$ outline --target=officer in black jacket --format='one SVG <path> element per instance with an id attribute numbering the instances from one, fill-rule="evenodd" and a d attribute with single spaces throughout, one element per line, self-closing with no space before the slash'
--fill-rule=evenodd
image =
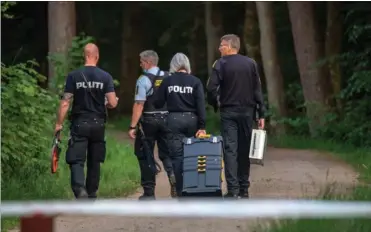
<path id="1" fill-rule="evenodd" d="M 206 134 L 205 128 L 206 120 L 206 115 L 204 93 L 203 85 L 199 79 L 191 74 L 190 62 L 187 56 L 181 53 L 176 53 L 172 59 L 170 65 L 170 71 L 171 75 L 164 80 L 160 86 L 154 106 L 160 109 L 166 102 L 169 113 L 168 120 L 168 127 L 171 133 L 169 144 L 170 159 L 171 158 L 176 179 L 176 188 L 178 196 L 181 196 L 183 183 L 183 144 L 182 142 L 183 138 Z"/>
<path id="2" fill-rule="evenodd" d="M 141 200 L 150 199 L 155 199 L 156 172 L 151 168 L 154 168 L 154 157 L 153 157 L 155 142 L 157 142 L 159 157 L 163 164 L 165 170 L 168 176 L 171 189 L 170 193 L 172 197 L 176 197 L 175 180 L 171 161 L 169 157 L 168 144 L 167 140 L 169 133 L 166 127 L 167 123 L 168 112 L 166 106 L 156 109 L 153 104 L 156 97 L 158 88 L 163 80 L 168 74 L 160 70 L 157 66 L 159 58 L 156 52 L 152 50 L 147 50 L 140 53 L 140 65 L 144 72 L 138 79 L 136 85 L 135 101 L 133 107 L 132 119 L 129 130 L 129 136 L 135 140 L 135 153 L 138 159 L 141 175 L 141 183 L 144 193 L 139 199 Z M 138 125 L 143 130 L 138 130 Z"/>
<path id="3" fill-rule="evenodd" d="M 69 164 L 71 173 L 71 186 L 76 198 L 96 198 L 96 193 L 98 189 L 100 176 L 100 163 L 104 162 L 106 153 L 105 134 L 106 108 L 115 108 L 117 105 L 117 100 L 114 88 L 112 76 L 96 66 L 99 58 L 99 52 L 98 47 L 94 44 L 89 43 L 84 47 L 85 66 L 68 74 L 66 81 L 64 93 L 61 99 L 55 129 L 55 133 L 62 129 L 63 122 L 69 108 L 71 99 L 73 99 L 72 110 L 70 116 L 71 123 L 70 132 L 70 137 L 66 154 L 66 162 Z M 84 175 L 84 166 L 87 159 L 87 174 L 86 181 Z"/>
<path id="4" fill-rule="evenodd" d="M 240 47 L 240 40 L 238 36 L 231 34 L 222 37 L 219 49 L 222 57 L 214 63 L 212 73 L 207 85 L 208 97 L 208 102 L 215 108 L 220 108 L 221 122 L 221 130 L 225 147 L 224 161 L 228 192 L 227 196 L 237 198 L 239 197 L 248 198 L 250 167 L 249 152 L 253 121 L 256 107 L 258 105 L 259 116 L 258 123 L 260 128 L 264 128 L 264 118 L 265 108 L 262 95 L 260 79 L 255 61 L 248 57 L 238 54 Z"/>

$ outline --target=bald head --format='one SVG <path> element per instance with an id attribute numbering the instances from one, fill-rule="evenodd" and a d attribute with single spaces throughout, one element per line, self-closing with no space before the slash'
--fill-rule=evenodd
<path id="1" fill-rule="evenodd" d="M 99 51 L 98 47 L 95 44 L 91 43 L 87 43 L 84 48 L 84 52 L 85 62 L 90 64 L 95 63 L 95 65 L 98 61 L 99 55 Z"/>
<path id="2" fill-rule="evenodd" d="M 89 44 L 85 45 L 84 50 L 84 54 L 85 58 L 87 56 L 95 56 L 99 55 L 99 51 L 97 46 L 96 45 L 92 43 L 87 43 Z"/>

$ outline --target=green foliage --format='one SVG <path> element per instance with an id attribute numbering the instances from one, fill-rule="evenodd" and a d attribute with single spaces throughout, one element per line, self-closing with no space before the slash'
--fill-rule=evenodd
<path id="1" fill-rule="evenodd" d="M 49 85 L 51 88 L 56 90 L 60 93 L 63 91 L 66 75 L 73 70 L 82 67 L 84 63 L 83 49 L 86 44 L 95 42 L 95 39 L 82 33 L 78 36 L 73 39 L 72 44 L 68 51 L 67 55 L 62 53 L 57 53 L 49 54 L 48 59 L 54 65 L 55 74 Z"/>
<path id="2" fill-rule="evenodd" d="M 16 2 L 9 1 L 7 2 L 3 2 L 2 0 L 1 5 L 1 12 L 2 18 L 5 18 L 9 19 L 13 18 L 13 15 L 8 13 L 9 8 L 10 8 L 15 5 L 16 5 Z"/>
<path id="3" fill-rule="evenodd" d="M 343 71 L 342 75 L 345 82 L 340 94 L 334 97 L 341 100 L 342 106 L 340 112 L 332 112 L 325 115 L 320 119 L 325 121 L 325 126 L 318 128 L 317 134 L 317 138 L 322 138 L 334 140 L 343 143 L 347 143 L 359 146 L 371 146 L 371 121 L 368 119 L 371 114 L 371 62 L 369 58 L 371 55 L 371 44 L 367 45 L 367 35 L 371 30 L 371 24 L 364 21 L 359 22 L 351 21 L 347 32 L 347 51 L 337 56 L 327 58 L 318 63 L 322 65 L 330 60 L 337 60 L 341 65 Z M 289 128 L 289 133 L 291 134 L 304 136 L 309 134 L 308 125 L 308 120 L 305 111 L 303 95 L 301 86 L 297 84 L 290 84 L 286 90 L 286 96 L 288 104 L 289 117 L 285 118 L 280 118 L 277 122 L 286 124 Z M 348 19 L 352 18 L 349 15 Z"/>
<path id="4" fill-rule="evenodd" d="M 38 86 L 38 81 L 44 81 L 47 79 L 33 69 L 38 65 L 33 61 L 26 62 L 11 66 L 2 65 L 2 70 L 1 74 L 2 78 L 1 94 L 2 106 L 1 112 L 2 122 L 1 144 L 2 148 L 1 155 L 3 177 L 7 177 L 10 175 L 19 175 L 31 167 L 35 174 L 46 167 L 48 163 L 43 160 L 44 153 L 43 146 L 51 142 L 49 138 L 45 136 L 48 129 L 52 129 L 52 120 L 55 114 L 57 98 Z"/>
<path id="5" fill-rule="evenodd" d="M 340 59 L 342 62 L 345 73 L 348 77 L 345 86 L 338 97 L 343 103 L 343 107 L 341 114 L 335 115 L 329 115 L 328 120 L 328 127 L 323 128 L 322 134 L 327 137 L 335 139 L 339 141 L 344 141 L 359 146 L 371 146 L 371 123 L 370 119 L 371 111 L 371 63 L 370 59 L 371 55 L 371 46 L 367 46 L 363 43 L 359 46 L 360 41 L 365 39 L 366 35 L 370 33 L 371 29 L 371 24 L 362 23 L 364 24 L 352 24 L 347 32 L 349 42 L 353 49 L 341 55 Z"/>

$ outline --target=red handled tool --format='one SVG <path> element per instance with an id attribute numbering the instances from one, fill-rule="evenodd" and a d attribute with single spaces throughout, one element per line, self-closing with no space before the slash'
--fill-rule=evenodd
<path id="1" fill-rule="evenodd" d="M 61 150 L 61 149 L 59 145 L 61 143 L 60 136 L 60 131 L 57 131 L 55 135 L 53 141 L 52 149 L 51 154 L 51 172 L 52 174 L 56 173 L 58 166 L 58 162 Z"/>

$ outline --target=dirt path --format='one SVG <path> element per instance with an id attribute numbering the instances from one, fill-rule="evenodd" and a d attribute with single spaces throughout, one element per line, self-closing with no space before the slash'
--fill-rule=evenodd
<path id="1" fill-rule="evenodd" d="M 251 198 L 299 198 L 309 196 L 316 196 L 328 184 L 336 181 L 338 185 L 346 188 L 350 187 L 356 183 L 357 173 L 344 163 L 325 154 L 312 151 L 270 148 L 268 148 L 264 167 L 253 165 L 251 172 Z M 112 232 L 116 231 L 135 232 L 144 232 L 148 231 L 155 232 L 189 232 L 223 232 L 252 231 L 252 225 L 256 223 L 256 219 L 251 221 L 243 220 L 200 219 L 145 218 L 135 218 L 107 216 L 98 218 L 99 217 L 59 217 L 56 224 L 57 232 Z M 157 176 L 157 188 L 156 190 L 157 198 L 169 198 L 169 188 L 166 174 L 163 172 Z M 126 140 L 126 134 L 117 134 L 118 137 Z M 130 197 L 135 199 L 141 194 L 139 192 Z"/>

